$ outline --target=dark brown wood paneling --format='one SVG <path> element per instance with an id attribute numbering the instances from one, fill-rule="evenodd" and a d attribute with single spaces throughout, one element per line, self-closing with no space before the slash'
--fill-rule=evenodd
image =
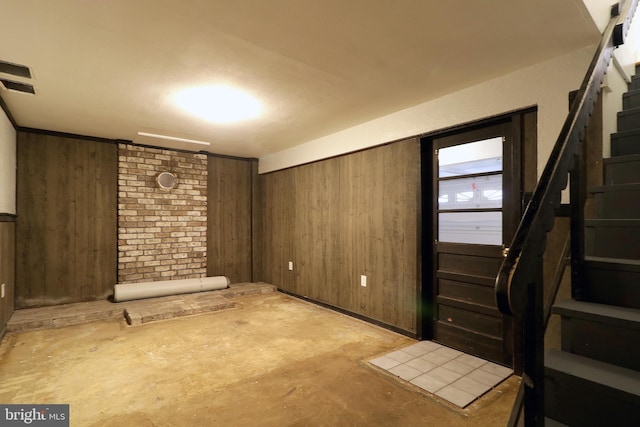
<path id="1" fill-rule="evenodd" d="M 522 151 L 524 156 L 521 158 L 522 166 L 523 192 L 533 192 L 536 186 L 537 182 L 537 111 L 531 111 L 522 115 L 522 134 L 521 139 L 523 143 Z"/>
<path id="2" fill-rule="evenodd" d="M 416 307 L 417 297 L 416 288 L 419 282 L 419 267 L 418 254 L 419 250 L 418 215 L 420 202 L 417 196 L 420 186 L 420 152 L 419 143 L 417 139 L 386 146 L 384 161 L 383 227 L 384 231 L 383 248 L 384 269 L 383 274 L 383 319 L 392 319 L 389 323 L 400 324 L 416 333 L 417 316 Z"/>
<path id="3" fill-rule="evenodd" d="M 113 144 L 41 134 L 18 132 L 17 209 L 18 213 L 17 228 L 16 306 L 21 307 L 45 305 L 100 299 L 110 294 L 116 281 L 117 173 L 117 146 Z"/>
<path id="4" fill-rule="evenodd" d="M 419 146 L 417 140 L 412 139 L 345 156 L 340 158 L 340 205 L 342 213 L 340 233 L 344 250 L 343 285 L 339 291 L 340 306 L 412 333 L 416 333 L 416 325 L 418 266 L 418 240 L 417 217 L 419 209 L 417 194 L 419 186 Z M 360 286 L 360 275 L 367 275 L 367 287 Z"/>
<path id="5" fill-rule="evenodd" d="M 207 276 L 214 276 L 222 275 L 228 277 L 233 283 L 252 282 L 252 263 L 251 259 L 252 243 L 252 179 L 253 169 L 252 162 L 248 160 L 213 157 L 209 157 L 208 161 L 207 232 Z"/>
<path id="6" fill-rule="evenodd" d="M 419 144 L 416 138 L 260 176 L 262 200 L 261 209 L 262 221 L 260 279 L 273 283 L 283 289 L 389 325 L 412 334 L 416 332 L 418 274 L 419 160 Z M 360 286 L 360 275 L 367 275 L 367 287 Z M 294 261 L 294 271 L 287 271 L 287 261 Z"/>
<path id="7" fill-rule="evenodd" d="M 251 252 L 251 266 L 252 270 L 251 281 L 257 281 L 257 273 L 260 269 L 262 265 L 262 252 L 259 243 L 263 232 L 262 227 L 262 188 L 258 173 L 258 168 L 259 164 L 257 159 L 251 159 L 251 195 L 252 199 L 251 204 L 251 243 L 252 247 Z"/>
<path id="8" fill-rule="evenodd" d="M 4 284 L 5 288 L 5 297 L 0 299 L 0 339 L 2 339 L 3 332 L 14 310 L 15 265 L 15 223 L 13 221 L 0 221 L 0 284 Z"/>
<path id="9" fill-rule="evenodd" d="M 390 242 L 383 242 L 384 236 L 383 209 L 384 199 L 384 156 L 387 146 L 360 152 L 340 158 L 341 164 L 340 176 L 341 196 L 341 210 L 348 220 L 344 226 L 344 234 L 347 234 L 346 249 L 345 283 L 351 291 L 351 310 L 382 321 L 382 312 L 384 281 L 384 244 L 394 244 Z M 367 275 L 367 287 L 360 286 L 361 275 Z"/>
<path id="10" fill-rule="evenodd" d="M 319 162 L 299 167 L 293 170 L 295 174 L 295 196 L 296 204 L 295 231 L 296 229 L 294 273 L 297 278 L 297 292 L 301 295 L 326 303 L 332 302 L 338 289 L 339 275 L 339 265 L 342 252 L 339 243 L 338 217 L 339 213 L 339 188 L 334 184 L 339 172 L 337 159 L 333 159 L 323 162 Z"/>
<path id="11" fill-rule="evenodd" d="M 289 271 L 287 267 L 289 261 L 294 262 L 294 268 L 299 260 L 294 257 L 293 244 L 295 232 L 295 203 L 294 170 L 290 169 L 283 171 L 260 176 L 263 202 L 261 207 L 262 219 L 261 254 L 261 269 L 259 275 L 259 280 L 271 283 L 287 291 L 297 294 L 295 275 L 295 271 Z"/>

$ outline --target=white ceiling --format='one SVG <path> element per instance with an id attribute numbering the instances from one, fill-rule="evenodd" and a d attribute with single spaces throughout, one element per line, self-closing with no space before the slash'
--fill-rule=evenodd
<path id="1" fill-rule="evenodd" d="M 596 42 L 600 34 L 581 0 L 459 0 L 455 1 L 415 0 L 0 0 L 0 59 L 31 67 L 36 96 L 0 90 L 0 94 L 19 126 L 196 150 L 204 147 L 139 137 L 139 131 L 210 141 L 210 152 L 237 156 L 260 157 L 438 97 Z M 189 86 L 228 83 L 252 93 L 265 105 L 263 117 L 232 125 L 217 125 L 187 115 L 171 103 L 172 94 Z M 18 81 L 29 80 L 0 74 Z"/>

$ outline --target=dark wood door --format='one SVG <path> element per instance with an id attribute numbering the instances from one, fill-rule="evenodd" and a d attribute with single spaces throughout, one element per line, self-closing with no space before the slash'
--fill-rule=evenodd
<path id="1" fill-rule="evenodd" d="M 432 138 L 433 230 L 433 338 L 440 343 L 489 360 L 511 366 L 513 362 L 513 319 L 500 313 L 495 305 L 494 288 L 495 278 L 501 263 L 505 242 L 510 242 L 520 214 L 520 163 L 517 157 L 520 150 L 513 150 L 512 126 L 510 121 Z"/>

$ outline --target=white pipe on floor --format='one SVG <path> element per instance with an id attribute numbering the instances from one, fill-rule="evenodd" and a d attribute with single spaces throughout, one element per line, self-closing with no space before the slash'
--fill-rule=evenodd
<path id="1" fill-rule="evenodd" d="M 211 277 L 150 282 L 123 284 L 116 284 L 114 287 L 114 301 L 118 302 L 130 300 L 172 295 L 187 293 L 191 293 L 223 289 L 227 288 L 231 282 L 226 276 L 214 276 Z"/>

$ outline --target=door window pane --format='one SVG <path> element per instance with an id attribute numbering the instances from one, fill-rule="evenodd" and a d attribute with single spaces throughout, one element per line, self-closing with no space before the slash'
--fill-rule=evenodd
<path id="1" fill-rule="evenodd" d="M 438 240 L 444 242 L 498 245 L 502 244 L 502 232 L 503 182 L 502 167 L 503 137 L 497 137 L 438 149 L 438 230 Z M 459 212 L 473 209 L 475 212 Z M 445 212 L 454 210 L 458 212 Z"/>
<path id="2" fill-rule="evenodd" d="M 440 210 L 459 209 L 489 209 L 502 207 L 502 174 L 498 175 L 492 175 L 469 178 L 452 179 L 439 181 L 438 207 Z"/>
<path id="3" fill-rule="evenodd" d="M 502 170 L 502 151 L 503 137 L 497 137 L 489 139 L 438 149 L 438 161 L 439 177 L 447 177 L 480 173 L 493 172 Z"/>
<path id="4" fill-rule="evenodd" d="M 477 244 L 502 245 L 502 211 L 495 211 L 493 212 L 460 212 L 440 213 L 438 216 L 438 240 L 442 242 L 464 243 Z"/>

